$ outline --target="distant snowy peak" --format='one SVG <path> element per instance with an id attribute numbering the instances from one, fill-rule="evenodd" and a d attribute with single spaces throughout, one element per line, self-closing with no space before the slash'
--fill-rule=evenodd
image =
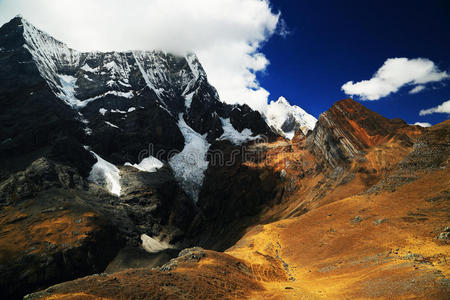
<path id="1" fill-rule="evenodd" d="M 313 130 L 317 121 L 317 119 L 308 113 L 298 106 L 294 105 L 290 105 L 288 101 L 284 97 L 280 97 L 277 101 L 271 101 L 268 106 L 265 114 L 268 125 L 273 128 L 281 134 L 282 134 L 287 138 L 292 139 L 296 130 L 301 129 L 305 135 L 309 130 Z"/>

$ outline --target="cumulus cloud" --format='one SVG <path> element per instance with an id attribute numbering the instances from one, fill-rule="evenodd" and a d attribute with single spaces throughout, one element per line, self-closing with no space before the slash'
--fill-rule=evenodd
<path id="1" fill-rule="evenodd" d="M 17 14 L 21 14 L 33 24 L 78 50 L 90 50 L 111 51 L 160 49 L 179 54 L 191 51 L 196 53 L 208 74 L 210 82 L 217 88 L 222 100 L 231 103 L 247 103 L 254 108 L 261 109 L 266 105 L 269 92 L 259 85 L 255 74 L 265 70 L 269 62 L 260 49 L 261 44 L 275 34 L 284 35 L 288 33 L 285 24 L 281 20 L 279 12 L 273 12 L 268 0 L 94 0 L 4 0 L 0 2 L 0 24 L 5 23 Z"/>
<path id="2" fill-rule="evenodd" d="M 423 127 L 430 127 L 433 125 L 427 122 L 417 122 L 412 125 L 417 125 Z"/>
<path id="3" fill-rule="evenodd" d="M 377 100 L 390 94 L 396 92 L 402 87 L 408 85 L 415 87 L 409 93 L 417 93 L 424 89 L 424 84 L 443 80 L 449 78 L 447 72 L 439 70 L 437 66 L 431 60 L 424 58 L 409 59 L 407 58 L 391 58 L 386 60 L 381 68 L 375 73 L 371 79 L 358 82 L 349 81 L 340 88 L 348 95 L 357 95 L 363 100 Z"/>
<path id="4" fill-rule="evenodd" d="M 439 105 L 438 106 L 423 110 L 420 111 L 419 114 L 421 116 L 427 115 L 435 113 L 445 113 L 450 114 L 450 100 L 448 100 Z"/>

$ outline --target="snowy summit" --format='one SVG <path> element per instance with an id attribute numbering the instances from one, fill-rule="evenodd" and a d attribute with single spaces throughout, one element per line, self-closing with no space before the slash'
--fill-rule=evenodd
<path id="1" fill-rule="evenodd" d="M 267 122 L 270 126 L 288 139 L 292 139 L 294 135 L 296 130 L 301 129 L 305 135 L 309 130 L 313 130 L 317 121 L 317 119 L 298 106 L 294 105 L 290 105 L 288 101 L 284 97 L 280 97 L 277 101 L 271 101 L 267 108 L 266 115 Z"/>

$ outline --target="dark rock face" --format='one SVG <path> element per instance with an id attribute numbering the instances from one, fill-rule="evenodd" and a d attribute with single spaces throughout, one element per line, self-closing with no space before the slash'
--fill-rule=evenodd
<path id="1" fill-rule="evenodd" d="M 230 115 L 230 120 L 232 124 L 236 129 L 236 130 L 241 131 L 247 128 L 251 129 L 255 134 L 255 132 L 259 133 L 264 136 L 267 141 L 274 140 L 278 135 L 274 134 L 273 132 L 266 123 L 263 119 L 260 113 L 252 110 L 248 105 L 244 105 L 242 106 L 236 106 L 231 110 Z M 245 115 L 245 118 L 241 117 Z"/>
<path id="2" fill-rule="evenodd" d="M 204 185 L 197 204 L 201 209 L 201 223 L 199 227 L 204 229 L 197 233 L 198 244 L 208 248 L 223 251 L 229 247 L 240 238 L 245 228 L 254 223 L 254 219 L 263 208 L 274 204 L 274 199 L 280 199 L 284 189 L 279 185 L 281 176 L 269 168 L 265 169 L 253 168 L 244 164 L 246 162 L 257 162 L 263 160 L 265 152 L 257 147 L 248 147 L 244 149 L 232 146 L 229 142 L 225 141 L 214 145 L 213 151 L 221 150 L 224 155 L 224 162 L 213 165 L 207 170 Z"/>
<path id="3" fill-rule="evenodd" d="M 287 132 L 300 130 L 300 126 L 301 127 L 292 115 L 289 115 L 288 117 L 282 125 L 281 128 L 283 132 Z"/>
<path id="4" fill-rule="evenodd" d="M 173 244 L 180 242 L 185 238 L 185 231 L 190 225 L 198 210 L 194 204 L 178 186 L 169 167 L 164 167 L 154 173 L 142 172 L 130 167 L 121 167 L 121 179 L 122 193 L 120 201 L 127 213 L 128 218 L 132 220 L 135 228 L 130 232 L 125 235 L 136 243 L 140 242 L 139 238 L 141 234 L 150 234 L 153 236 L 159 236 Z"/>

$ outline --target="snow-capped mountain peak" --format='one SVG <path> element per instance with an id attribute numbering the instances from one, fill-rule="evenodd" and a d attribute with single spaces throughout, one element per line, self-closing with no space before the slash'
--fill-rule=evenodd
<path id="1" fill-rule="evenodd" d="M 294 135 L 296 130 L 301 129 L 305 135 L 309 130 L 313 130 L 316 123 L 317 119 L 298 106 L 292 105 L 283 97 L 279 97 L 278 101 L 271 101 L 267 108 L 266 115 L 267 124 L 287 138 L 292 139 Z"/>
<path id="2" fill-rule="evenodd" d="M 17 17 L 18 26 L 23 27 L 23 47 L 29 52 L 41 75 L 45 80 L 55 95 L 69 105 L 78 110 L 82 109 L 90 103 L 112 95 L 119 99 L 127 100 L 147 86 L 155 96 L 157 102 L 176 116 L 184 107 L 189 108 L 195 93 L 203 85 L 208 85 L 206 74 L 195 54 L 191 53 L 181 56 L 175 55 L 158 50 L 143 51 L 109 52 L 82 52 L 74 50 L 33 25 L 22 17 Z M 210 100 L 219 100 L 216 95 Z"/>

